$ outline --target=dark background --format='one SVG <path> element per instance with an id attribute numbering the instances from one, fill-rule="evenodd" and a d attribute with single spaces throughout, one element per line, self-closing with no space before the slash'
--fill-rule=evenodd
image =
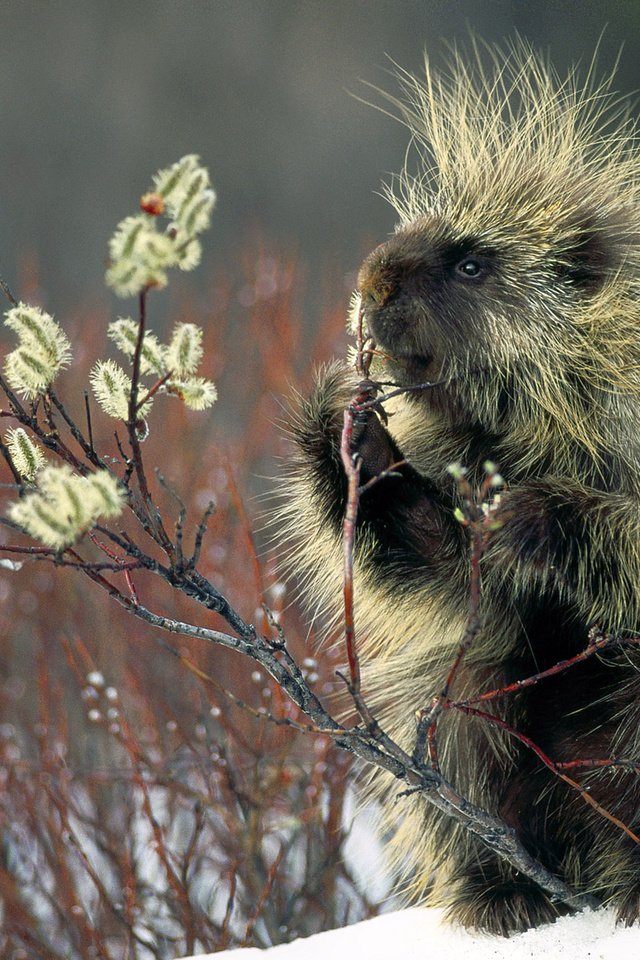
<path id="1" fill-rule="evenodd" d="M 109 306 L 110 295 L 102 286 L 107 240 L 117 220 L 131 211 L 153 172 L 187 152 L 198 152 L 209 167 L 219 198 L 211 233 L 205 238 L 204 268 L 188 282 L 203 293 L 214 268 L 233 271 L 251 240 L 260 235 L 276 252 L 294 253 L 303 266 L 307 302 L 312 316 L 318 299 L 327 297 L 327 281 L 348 287 L 361 256 L 394 226 L 393 211 L 376 193 L 384 176 L 402 165 L 407 136 L 401 126 L 356 98 L 377 99 L 362 81 L 394 90 L 390 59 L 411 70 L 419 70 L 425 48 L 436 63 L 443 60 L 446 41 L 464 40 L 470 30 L 493 42 L 513 38 L 516 31 L 550 53 L 560 72 L 577 60 L 589 61 L 602 34 L 600 60 L 603 70 L 611 68 L 621 48 L 618 88 L 628 93 L 638 86 L 640 4 L 635 0 L 569 2 L 565 0 L 442 2 L 436 0 L 60 0 L 0 0 L 0 272 L 20 294 L 24 292 L 26 270 L 36 263 L 44 305 L 60 319 L 86 305 Z"/>

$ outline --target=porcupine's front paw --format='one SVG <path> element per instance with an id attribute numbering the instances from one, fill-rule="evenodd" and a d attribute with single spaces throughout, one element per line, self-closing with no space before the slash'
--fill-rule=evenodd
<path id="1" fill-rule="evenodd" d="M 341 447 L 346 411 L 356 398 L 366 402 L 368 395 L 363 384 L 357 384 L 353 370 L 342 363 L 333 363 L 319 370 L 311 393 L 302 403 L 291 426 L 293 435 L 300 450 L 321 483 L 331 482 L 343 494 L 346 488 L 346 481 L 342 462 Z M 359 455 L 361 466 L 361 481 L 365 482 L 380 473 L 402 457 L 372 407 L 355 412 L 351 438 L 351 453 Z"/>
<path id="2" fill-rule="evenodd" d="M 382 424 L 379 416 L 372 408 L 364 411 L 355 413 L 353 425 L 351 449 L 353 453 L 358 455 L 360 459 L 360 481 L 364 483 L 379 475 L 402 459 L 401 454 Z"/>
<path id="3" fill-rule="evenodd" d="M 342 363 L 334 362 L 319 369 L 309 396 L 296 403 L 290 424 L 291 432 L 296 443 L 306 459 L 313 463 L 318 461 L 323 468 L 328 462 L 338 463 L 340 458 L 340 442 L 344 421 L 344 412 L 351 400 L 356 388 L 353 371 Z"/>
<path id="4" fill-rule="evenodd" d="M 297 403 L 289 423 L 290 431 L 298 449 L 297 468 L 309 486 L 309 491 L 324 512 L 326 519 L 337 528 L 341 526 L 346 505 L 348 484 L 343 462 L 341 449 L 346 412 L 358 392 L 358 384 L 353 369 L 342 363 L 336 362 L 323 367 L 318 371 L 310 395 Z M 384 445 L 376 438 L 376 415 L 370 411 L 361 411 L 352 435 L 351 452 L 357 453 L 375 470 L 379 461 L 387 465 L 385 457 L 380 451 Z M 370 475 L 366 467 L 361 481 L 366 482 Z M 369 426 L 369 420 L 375 421 Z"/>

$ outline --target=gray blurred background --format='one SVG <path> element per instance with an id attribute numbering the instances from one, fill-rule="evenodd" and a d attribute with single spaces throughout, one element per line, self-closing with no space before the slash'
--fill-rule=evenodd
<path id="1" fill-rule="evenodd" d="M 192 281 L 203 292 L 214 267 L 233 273 L 250 239 L 261 237 L 276 250 L 295 254 L 305 266 L 304 283 L 312 303 L 327 297 L 326 277 L 349 277 L 370 243 L 379 242 L 394 225 L 392 210 L 376 193 L 382 178 L 402 164 L 407 135 L 400 125 L 355 98 L 376 98 L 361 81 L 394 90 L 389 58 L 410 70 L 419 70 L 424 48 L 437 63 L 443 58 L 445 41 L 464 40 L 470 29 L 486 39 L 501 41 L 517 32 L 550 52 L 560 71 L 577 59 L 589 60 L 604 29 L 600 59 L 604 69 L 612 66 L 622 46 L 618 85 L 625 93 L 638 88 L 639 0 L 512 0 L 471 0 L 449 3 L 438 0 L 53 0 L 0 0 L 0 272 L 20 294 L 29 267 L 37 263 L 45 305 L 60 318 L 87 305 L 110 305 L 110 295 L 102 286 L 107 239 L 118 219 L 131 212 L 154 171 L 188 152 L 198 152 L 209 168 L 220 199 L 211 232 L 206 239 L 204 266 Z"/>

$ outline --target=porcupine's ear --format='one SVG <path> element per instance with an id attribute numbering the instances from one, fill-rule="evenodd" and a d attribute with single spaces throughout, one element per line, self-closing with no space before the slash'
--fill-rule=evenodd
<path id="1" fill-rule="evenodd" d="M 594 219 L 584 219 L 578 223 L 564 253 L 562 260 L 561 272 L 573 285 L 591 293 L 597 291 L 611 272 L 617 270 L 624 255 L 620 229 L 617 224 L 598 222 Z"/>

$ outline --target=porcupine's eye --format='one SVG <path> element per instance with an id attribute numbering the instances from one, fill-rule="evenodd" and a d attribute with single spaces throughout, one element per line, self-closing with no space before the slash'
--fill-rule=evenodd
<path id="1" fill-rule="evenodd" d="M 465 278 L 474 279 L 478 277 L 482 272 L 482 266 L 478 260 L 467 256 L 456 265 L 456 271 Z"/>

